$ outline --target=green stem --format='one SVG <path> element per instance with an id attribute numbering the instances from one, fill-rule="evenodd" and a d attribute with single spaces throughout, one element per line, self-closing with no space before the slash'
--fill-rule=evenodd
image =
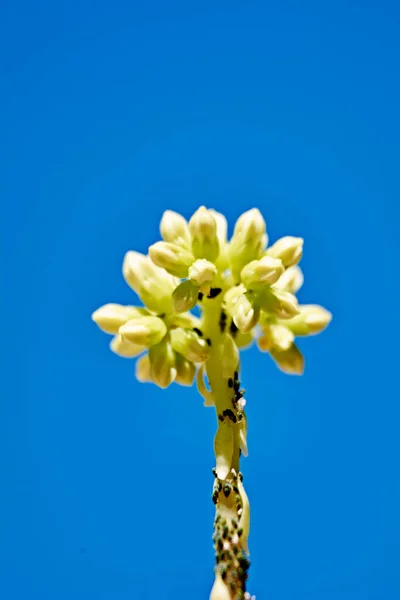
<path id="1" fill-rule="evenodd" d="M 214 485 L 213 500 L 216 505 L 216 513 L 213 536 L 216 554 L 216 565 L 215 570 L 220 574 L 228 589 L 232 600 L 241 600 L 244 596 L 247 573 L 249 562 L 244 551 L 240 537 L 241 533 L 239 526 L 240 516 L 243 510 L 243 505 L 238 486 L 242 485 L 239 481 L 240 455 L 239 418 L 243 416 L 236 406 L 234 385 L 238 386 L 238 373 L 233 372 L 227 376 L 223 374 L 222 364 L 223 360 L 223 334 L 230 323 L 223 317 L 223 292 L 215 298 L 211 299 L 204 298 L 202 304 L 203 311 L 202 326 L 203 335 L 210 343 L 209 357 L 206 364 L 206 369 L 208 380 L 215 404 L 218 427 L 222 422 L 227 422 L 233 431 L 233 450 L 230 471 L 224 480 L 216 478 Z"/>

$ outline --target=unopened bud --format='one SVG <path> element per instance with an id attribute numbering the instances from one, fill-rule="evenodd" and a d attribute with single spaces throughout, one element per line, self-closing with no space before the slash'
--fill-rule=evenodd
<path id="1" fill-rule="evenodd" d="M 271 357 L 273 358 L 279 368 L 284 372 L 288 374 L 302 375 L 304 371 L 304 358 L 300 351 L 294 343 L 288 350 L 283 351 L 273 348 L 270 352 Z"/>
<path id="2" fill-rule="evenodd" d="M 297 298 L 288 292 L 285 292 L 275 288 L 269 288 L 259 296 L 260 307 L 266 312 L 271 314 L 281 319 L 290 319 L 298 314 L 299 314 Z"/>
<path id="3" fill-rule="evenodd" d="M 217 223 L 212 213 L 203 206 L 194 213 L 189 222 L 189 228 L 192 238 L 192 252 L 196 258 L 204 258 L 210 261 L 214 262 L 217 258 L 219 254 L 219 243 L 217 233 Z"/>
<path id="4" fill-rule="evenodd" d="M 227 221 L 224 215 L 218 212 L 211 208 L 210 211 L 214 217 L 216 221 L 217 225 L 217 235 L 219 242 L 219 255 L 216 264 L 220 272 L 224 271 L 229 267 L 229 263 L 227 235 Z"/>
<path id="5" fill-rule="evenodd" d="M 147 348 L 144 346 L 137 345 L 129 341 L 118 334 L 112 340 L 110 344 L 111 350 L 118 355 L 125 358 L 131 358 L 135 357 L 143 352 Z"/>
<path id="6" fill-rule="evenodd" d="M 138 252 L 134 251 L 130 251 L 125 254 L 122 270 L 124 278 L 130 287 L 138 294 L 140 289 L 142 278 L 142 271 L 148 258 L 144 255 Z"/>
<path id="7" fill-rule="evenodd" d="M 177 372 L 175 382 L 181 385 L 190 386 L 193 384 L 196 373 L 196 368 L 194 364 L 186 359 L 182 356 L 176 352 L 176 368 Z"/>
<path id="8" fill-rule="evenodd" d="M 255 260 L 250 262 L 242 269 L 240 277 L 242 282 L 248 290 L 260 290 L 275 283 L 285 271 L 281 260 L 268 256 L 264 256 L 259 260 Z"/>
<path id="9" fill-rule="evenodd" d="M 165 339 L 156 345 L 152 346 L 149 350 L 150 372 L 151 379 L 155 384 L 164 389 L 168 387 L 175 379 L 177 372 L 175 366 L 175 354 L 169 341 Z"/>
<path id="10" fill-rule="evenodd" d="M 103 331 L 110 334 L 117 334 L 120 327 L 126 323 L 130 319 L 144 315 L 149 313 L 145 310 L 147 309 L 130 306 L 124 306 L 117 304 L 111 304 L 111 303 L 103 306 L 96 310 L 92 315 L 92 319 L 99 327 Z"/>
<path id="11" fill-rule="evenodd" d="M 134 251 L 130 251 L 125 256 L 123 266 L 123 274 L 126 281 L 139 296 L 145 305 L 152 311 L 159 313 L 168 312 L 172 312 L 172 300 L 171 296 L 176 284 L 173 277 L 163 269 L 155 265 L 149 257 Z"/>
<path id="12" fill-rule="evenodd" d="M 189 269 L 189 278 L 192 282 L 198 286 L 202 286 L 204 284 L 211 283 L 214 277 L 217 273 L 217 269 L 215 265 L 209 261 L 205 259 L 198 259 L 193 263 Z"/>
<path id="13" fill-rule="evenodd" d="M 197 304 L 199 291 L 197 286 L 189 280 L 185 280 L 178 285 L 175 289 L 172 295 L 173 308 L 175 313 L 182 313 L 186 312 L 190 310 Z"/>
<path id="14" fill-rule="evenodd" d="M 150 369 L 150 363 L 148 353 L 138 359 L 135 366 L 135 373 L 136 377 L 139 382 L 144 383 L 151 382 Z"/>
<path id="15" fill-rule="evenodd" d="M 300 336 L 315 335 L 319 333 L 325 329 L 332 319 L 332 315 L 329 311 L 322 307 L 317 305 L 301 305 L 299 308 L 301 313 L 294 318 L 287 322 L 287 327 L 292 331 L 294 335 Z"/>
<path id="16" fill-rule="evenodd" d="M 194 259 L 193 255 L 187 250 L 175 244 L 167 242 L 157 242 L 149 247 L 149 254 L 152 261 L 158 266 L 165 269 L 169 273 L 172 275 L 180 278 L 187 277 L 189 266 L 193 263 Z"/>
<path id="17" fill-rule="evenodd" d="M 236 223 L 233 236 L 229 245 L 229 257 L 233 278 L 238 282 L 240 273 L 244 266 L 251 261 L 259 259 L 264 249 L 267 241 L 265 221 L 258 209 L 251 209 L 240 216 Z"/>
<path id="18" fill-rule="evenodd" d="M 167 332 L 167 329 L 164 323 L 160 318 L 153 316 L 146 316 L 144 317 L 136 318 L 129 321 L 119 329 L 119 333 L 128 340 L 138 345 L 149 347 L 159 343 L 163 338 Z"/>
<path id="19" fill-rule="evenodd" d="M 299 290 L 303 284 L 304 280 L 303 273 L 298 265 L 294 265 L 294 266 L 287 268 L 280 278 L 275 284 L 275 288 L 295 294 Z"/>
<path id="20" fill-rule="evenodd" d="M 241 332 L 245 333 L 250 331 L 257 323 L 259 319 L 260 313 L 260 308 L 250 300 L 251 296 L 247 293 L 240 296 L 232 307 L 231 312 L 234 323 Z"/>
<path id="21" fill-rule="evenodd" d="M 160 224 L 160 233 L 165 241 L 190 249 L 191 243 L 191 239 L 188 224 L 182 215 L 170 210 L 166 210 L 163 214 Z"/>
<path id="22" fill-rule="evenodd" d="M 294 334 L 285 325 L 275 324 L 271 324 L 269 330 L 270 328 L 270 336 L 273 347 L 281 351 L 288 350 L 291 346 L 294 340 Z"/>
<path id="23" fill-rule="evenodd" d="M 188 360 L 195 363 L 203 362 L 208 356 L 208 347 L 206 342 L 193 331 L 187 329 L 177 328 L 171 331 L 171 342 L 175 351 L 182 355 Z"/>
<path id="24" fill-rule="evenodd" d="M 281 259 L 284 266 L 289 267 L 298 263 L 302 257 L 304 240 L 302 238 L 290 236 L 285 236 L 273 244 L 267 251 L 267 255 Z"/>

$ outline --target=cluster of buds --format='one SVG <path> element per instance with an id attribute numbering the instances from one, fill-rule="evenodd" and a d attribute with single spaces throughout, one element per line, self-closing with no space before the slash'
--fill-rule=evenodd
<path id="1" fill-rule="evenodd" d="M 236 223 L 232 238 L 228 242 L 226 218 L 212 209 L 200 207 L 187 222 L 180 214 L 167 210 L 161 219 L 160 230 L 163 240 L 151 245 L 147 256 L 133 251 L 127 252 L 123 265 L 123 277 L 144 304 L 140 307 L 108 304 L 94 312 L 93 319 L 104 332 L 114 335 L 110 348 L 117 354 L 129 358 L 141 355 L 136 364 L 136 376 L 141 381 L 152 381 L 163 388 L 175 382 L 185 385 L 192 385 L 198 365 L 207 360 L 209 341 L 202 336 L 201 323 L 190 311 L 198 304 L 202 307 L 201 298 L 222 293 L 225 319 L 229 319 L 235 335 L 236 346 L 240 348 L 256 339 L 259 349 L 269 353 L 279 367 L 287 373 L 302 374 L 305 362 L 295 342 L 295 337 L 316 334 L 323 330 L 331 320 L 331 314 L 320 306 L 314 305 L 299 306 L 295 294 L 303 282 L 302 272 L 297 265 L 302 256 L 303 240 L 297 237 L 283 237 L 269 247 L 265 221 L 258 209 L 249 210 L 240 216 Z"/>
<path id="2" fill-rule="evenodd" d="M 166 211 L 161 219 L 160 230 L 163 239 L 150 246 L 147 256 L 130 250 L 126 255 L 123 264 L 123 277 L 142 302 L 142 306 L 122 306 L 118 304 L 106 304 L 93 313 L 92 318 L 103 331 L 112 335 L 111 348 L 118 355 L 129 358 L 136 357 L 136 377 L 143 382 L 150 381 L 164 389 L 174 382 L 191 386 L 195 379 L 206 406 L 215 406 L 218 422 L 214 443 L 216 462 L 214 473 L 216 478 L 212 496 L 216 509 L 214 542 L 216 553 L 215 583 L 211 593 L 211 600 L 245 600 L 252 597 L 245 591 L 249 564 L 247 543 L 250 525 L 250 507 L 239 470 L 240 455 L 247 456 L 247 421 L 244 409 L 246 402 L 239 382 L 240 350 L 255 341 L 261 351 L 268 352 L 280 369 L 287 373 L 302 374 L 305 360 L 295 343 L 296 336 L 316 335 L 330 323 L 331 313 L 317 305 L 299 305 L 295 295 L 303 283 L 303 276 L 298 264 L 302 256 L 303 242 L 302 238 L 285 236 L 269 247 L 265 221 L 258 209 L 249 210 L 238 218 L 230 241 L 227 236 L 227 223 L 224 215 L 201 206 L 187 222 L 184 217 L 172 211 Z M 202 317 L 197 317 L 191 312 L 198 305 Z"/>

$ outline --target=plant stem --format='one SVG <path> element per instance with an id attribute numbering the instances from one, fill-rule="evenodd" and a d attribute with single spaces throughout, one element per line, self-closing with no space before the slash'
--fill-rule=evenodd
<path id="1" fill-rule="evenodd" d="M 216 555 L 215 575 L 221 577 L 232 600 L 241 600 L 244 596 L 249 562 L 247 558 L 247 530 L 244 537 L 241 523 L 247 501 L 242 482 L 242 476 L 240 472 L 240 430 L 243 425 L 244 414 L 242 408 L 238 408 L 236 399 L 239 395 L 238 368 L 227 376 L 223 371 L 223 335 L 230 324 L 224 316 L 223 307 L 223 292 L 218 297 L 211 299 L 204 298 L 202 305 L 203 309 L 202 330 L 204 335 L 210 342 L 209 357 L 206 364 L 207 377 L 215 405 L 218 427 L 223 425 L 232 428 L 233 448 L 229 471 L 223 480 L 216 476 L 213 492 L 213 500 L 216 505 L 216 512 L 213 537 Z"/>

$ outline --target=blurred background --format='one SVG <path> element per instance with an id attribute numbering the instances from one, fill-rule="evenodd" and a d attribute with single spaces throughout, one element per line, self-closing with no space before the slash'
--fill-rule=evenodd
<path id="1" fill-rule="evenodd" d="M 335 317 L 327 332 L 301 343 L 307 370 L 301 379 L 280 373 L 268 356 L 252 348 L 243 354 L 242 381 L 247 392 L 250 455 L 242 464 L 252 508 L 250 591 L 260 600 L 392 600 L 400 598 L 400 516 L 398 352 L 399 256 L 400 8 L 397 2 L 375 0 L 182 2 L 5 0 L 0 10 L 1 98 L 1 175 L 3 390 L 0 406 L 0 597 L 5 600 L 104 600 L 207 599 L 213 580 L 212 505 L 214 412 L 204 407 L 196 390 L 173 386 L 165 391 L 135 382 L 134 363 L 111 354 L 107 338 L 89 319 L 93 310 L 107 302 L 131 303 L 136 300 L 120 274 L 124 253 L 131 248 L 144 252 L 159 237 L 158 226 L 163 210 L 172 208 L 188 217 L 201 203 L 226 213 L 231 229 L 240 212 L 258 206 L 266 218 L 271 241 L 288 234 L 305 237 L 305 284 L 299 295 L 301 302 L 324 304 Z"/>

